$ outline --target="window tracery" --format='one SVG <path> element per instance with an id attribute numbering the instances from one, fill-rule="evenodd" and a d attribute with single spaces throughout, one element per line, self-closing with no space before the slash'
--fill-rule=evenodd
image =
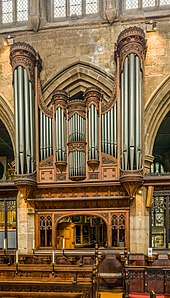
<path id="1" fill-rule="evenodd" d="M 1 20 L 2 24 L 27 21 L 28 19 L 28 0 L 2 0 L 1 6 L 2 4 Z"/>

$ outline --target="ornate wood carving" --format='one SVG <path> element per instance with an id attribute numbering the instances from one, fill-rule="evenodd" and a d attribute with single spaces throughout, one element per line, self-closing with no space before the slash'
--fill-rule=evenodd
<path id="1" fill-rule="evenodd" d="M 26 199 L 32 195 L 32 193 L 36 187 L 37 183 L 36 182 L 36 172 L 35 172 L 31 174 L 16 175 L 15 177 L 15 181 L 14 182 L 17 188 L 21 193 L 22 194 L 24 199 Z"/>
<path id="2" fill-rule="evenodd" d="M 93 103 L 96 107 L 97 111 L 99 110 L 99 103 L 102 99 L 102 95 L 100 90 L 98 89 L 100 88 L 94 87 L 90 87 L 92 88 L 87 88 L 85 92 L 85 98 L 87 102 L 87 106 L 89 110 L 89 108 Z"/>
<path id="3" fill-rule="evenodd" d="M 131 198 L 133 198 L 134 197 L 137 190 L 142 184 L 143 180 L 143 170 L 141 170 L 125 171 L 121 170 L 120 181 L 123 186 L 124 186 L 130 197 Z"/>
<path id="4" fill-rule="evenodd" d="M 39 167 L 46 167 L 44 168 L 53 166 L 53 156 L 51 156 L 47 158 L 41 161 L 40 160 Z"/>
<path id="5" fill-rule="evenodd" d="M 86 143 L 81 141 L 77 142 L 73 142 L 69 143 L 69 152 L 80 151 L 85 152 L 86 148 Z"/>
<path id="6" fill-rule="evenodd" d="M 43 113 L 47 116 L 53 118 L 53 115 L 52 106 L 51 109 L 48 109 L 44 102 L 42 93 L 40 79 L 38 79 L 38 94 L 39 106 Z"/>
<path id="7" fill-rule="evenodd" d="M 33 47 L 28 44 L 24 42 L 17 42 L 12 45 L 10 51 L 10 62 L 14 71 L 16 67 L 21 66 L 27 70 L 28 75 L 29 79 L 33 84 L 34 86 L 34 68 L 36 64 L 36 53 Z"/>
<path id="8" fill-rule="evenodd" d="M 136 53 L 140 59 L 142 68 L 143 68 L 144 64 L 144 56 L 146 52 L 146 45 L 145 34 L 143 30 L 141 28 L 137 27 L 130 27 L 121 32 L 118 38 L 116 48 L 117 56 L 120 57 L 120 63 L 121 67 L 123 67 L 124 61 L 127 56 L 131 53 Z"/>
<path id="9" fill-rule="evenodd" d="M 73 99 L 69 101 L 68 102 L 67 106 L 68 110 L 68 119 L 70 119 L 74 114 L 75 113 L 79 114 L 81 117 L 85 119 L 86 117 L 86 104 L 85 100 Z"/>
<path id="10" fill-rule="evenodd" d="M 67 92 L 66 92 L 62 90 L 55 90 L 53 93 L 52 101 L 54 106 L 55 104 L 55 108 L 56 108 L 60 106 L 64 111 L 65 114 L 67 102 L 68 100 L 68 96 Z"/>

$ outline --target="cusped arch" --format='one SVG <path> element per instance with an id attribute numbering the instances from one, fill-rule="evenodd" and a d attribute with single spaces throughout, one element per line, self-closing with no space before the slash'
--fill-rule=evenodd
<path id="1" fill-rule="evenodd" d="M 15 151 L 15 136 L 14 119 L 14 115 L 6 101 L 0 93 L 0 118 L 5 126 L 8 132 L 12 143 L 13 149 L 14 153 Z"/>
<path id="2" fill-rule="evenodd" d="M 170 75 L 168 75 L 161 83 L 150 97 L 145 107 L 144 119 L 145 125 L 145 153 L 149 155 L 152 155 L 153 148 L 156 136 L 159 128 L 163 120 L 170 109 Z"/>
<path id="3" fill-rule="evenodd" d="M 96 86 L 102 91 L 103 95 L 105 101 L 108 101 L 112 94 L 114 83 L 114 76 L 91 64 L 80 61 L 72 64 L 62 70 L 58 72 L 43 85 L 42 88 L 43 97 L 46 105 L 50 105 L 52 94 L 55 89 L 62 90 L 66 91 L 72 97 L 77 94 L 80 90 L 84 92 L 88 87 Z"/>
<path id="4" fill-rule="evenodd" d="M 90 216 L 94 216 L 98 217 L 102 219 L 106 225 L 106 227 L 108 226 L 108 222 L 107 220 L 102 214 L 95 212 L 94 213 L 81 211 L 76 211 L 78 212 L 72 213 L 70 212 L 62 214 L 59 216 L 57 216 L 57 218 L 55 222 L 55 231 L 57 228 L 58 224 L 62 218 L 72 216 L 77 216 L 82 215 L 86 216 L 86 215 Z"/>

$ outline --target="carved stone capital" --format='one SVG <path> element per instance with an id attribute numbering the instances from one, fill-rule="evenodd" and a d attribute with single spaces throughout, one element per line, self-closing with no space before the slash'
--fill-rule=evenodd
<path id="1" fill-rule="evenodd" d="M 10 62 L 14 71 L 16 67 L 21 66 L 27 70 L 28 77 L 30 81 L 34 84 L 34 70 L 36 63 L 36 53 L 33 47 L 26 43 L 22 42 L 17 42 L 12 45 L 10 51 Z"/>

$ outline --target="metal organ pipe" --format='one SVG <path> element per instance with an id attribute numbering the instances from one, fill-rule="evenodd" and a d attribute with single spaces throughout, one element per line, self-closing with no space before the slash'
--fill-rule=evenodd
<path id="1" fill-rule="evenodd" d="M 142 135 L 142 97 L 141 93 L 142 87 L 142 73 L 140 69 L 140 61 L 138 56 L 134 54 L 131 54 L 125 58 L 124 67 L 121 77 L 121 128 L 121 152 L 123 152 L 123 156 L 121 153 L 121 164 L 123 170 L 140 170 L 142 163 L 141 165 Z"/>
<path id="2" fill-rule="evenodd" d="M 52 118 L 48 116 L 40 109 L 39 110 L 39 136 L 40 140 L 39 145 L 40 143 L 40 160 L 47 158 L 53 154 L 53 127 Z"/>
<path id="3" fill-rule="evenodd" d="M 31 158 L 30 137 L 30 111 L 31 113 L 30 108 L 29 88 L 28 83 L 29 85 L 27 73 L 25 69 L 24 70 L 24 87 L 25 105 L 25 132 L 26 144 L 25 149 L 26 153 L 26 157 L 27 173 L 30 173 L 30 164 Z"/>
<path id="4" fill-rule="evenodd" d="M 25 128 L 24 121 L 24 97 L 23 80 L 23 67 L 19 66 L 18 69 L 18 91 L 19 111 L 19 150 L 20 164 L 20 168 L 21 174 L 24 174 L 24 168 L 25 150 L 25 141 L 24 126 Z"/>
<path id="5" fill-rule="evenodd" d="M 57 161 L 66 161 L 66 118 L 63 109 L 60 107 L 59 106 L 56 110 L 56 157 Z"/>
<path id="6" fill-rule="evenodd" d="M 20 159 L 18 152 L 19 154 L 19 114 L 18 97 L 18 78 L 17 69 L 15 69 L 14 72 L 14 97 L 15 101 L 14 99 L 15 107 L 15 123 L 16 139 L 16 166 L 17 176 L 20 173 L 19 168 L 19 157 Z"/>
<path id="7" fill-rule="evenodd" d="M 115 102 L 114 106 L 108 111 L 104 114 L 102 114 L 102 150 L 103 152 L 116 157 L 117 155 L 117 107 L 117 103 Z"/>

